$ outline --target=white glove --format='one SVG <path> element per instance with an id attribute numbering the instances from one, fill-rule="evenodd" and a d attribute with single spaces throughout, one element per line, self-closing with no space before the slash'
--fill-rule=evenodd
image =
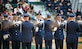
<path id="1" fill-rule="evenodd" d="M 56 31 L 57 29 L 57 27 L 54 27 L 53 31 Z"/>
<path id="2" fill-rule="evenodd" d="M 37 33 L 39 29 L 37 26 L 35 30 Z"/>
<path id="3" fill-rule="evenodd" d="M 8 39 L 9 34 L 4 34 L 6 35 L 3 35 L 4 40 Z"/>

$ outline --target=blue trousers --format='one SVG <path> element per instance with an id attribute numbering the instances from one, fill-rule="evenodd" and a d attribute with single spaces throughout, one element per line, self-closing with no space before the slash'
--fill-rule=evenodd
<path id="1" fill-rule="evenodd" d="M 29 43 L 22 43 L 22 49 L 27 49 L 31 49 L 31 42 L 27 42 Z M 26 48 L 26 47 L 27 47 L 28 48 Z"/>
<path id="2" fill-rule="evenodd" d="M 9 41 L 3 41 L 3 49 L 9 49 Z"/>
<path id="3" fill-rule="evenodd" d="M 42 49 L 42 44 L 36 44 L 36 49 Z"/>
<path id="4" fill-rule="evenodd" d="M 0 49 L 1 49 L 2 41 L 0 39 Z"/>
<path id="5" fill-rule="evenodd" d="M 75 43 L 66 43 L 67 45 L 67 49 L 77 49 L 78 47 L 78 42 L 73 42 Z"/>
<path id="6" fill-rule="evenodd" d="M 45 48 L 48 49 L 52 49 L 52 40 L 45 40 Z"/>
<path id="7" fill-rule="evenodd" d="M 63 40 L 59 39 L 55 39 L 55 43 L 56 49 L 63 49 Z"/>
<path id="8" fill-rule="evenodd" d="M 20 49 L 20 41 L 12 41 L 12 49 Z"/>

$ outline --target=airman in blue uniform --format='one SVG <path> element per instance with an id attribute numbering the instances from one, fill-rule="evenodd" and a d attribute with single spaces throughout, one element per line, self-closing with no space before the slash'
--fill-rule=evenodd
<path id="1" fill-rule="evenodd" d="M 0 21 L 0 49 L 1 49 L 2 37 L 1 26 L 2 28 L 2 23 Z"/>
<path id="2" fill-rule="evenodd" d="M 22 33 L 20 32 L 21 24 L 22 23 L 19 23 L 18 18 L 15 13 L 13 16 L 13 24 L 10 30 L 11 32 L 11 37 L 12 45 L 12 49 L 20 49 L 20 45 Z"/>
<path id="3" fill-rule="evenodd" d="M 0 15 L 0 49 L 1 49 L 2 41 L 2 20 L 3 22 L 1 14 Z"/>
<path id="4" fill-rule="evenodd" d="M 64 36 L 64 32 L 63 34 L 64 30 L 63 32 L 64 26 L 61 21 L 62 19 L 63 18 L 59 15 L 57 15 L 56 20 L 56 21 L 58 24 L 57 30 L 56 30 L 54 35 L 55 41 L 56 49 L 63 49 L 63 44 Z"/>
<path id="5" fill-rule="evenodd" d="M 80 25 L 79 27 L 78 23 L 75 22 L 75 14 L 70 13 L 68 16 L 68 20 L 67 27 L 66 32 L 67 30 L 66 39 L 67 49 L 77 49 L 78 43 L 78 34 L 81 30 Z"/>
<path id="6" fill-rule="evenodd" d="M 2 28 L 3 40 L 3 49 L 9 49 L 9 42 L 11 39 L 9 29 L 12 25 L 12 24 L 8 19 L 8 15 L 6 14 L 4 14 L 4 21 L 2 23 Z"/>
<path id="7" fill-rule="evenodd" d="M 35 32 L 34 25 L 32 23 L 31 24 L 29 20 L 30 16 L 28 14 L 24 14 L 24 22 L 22 24 L 22 49 L 26 49 L 27 46 L 27 49 L 31 49 L 31 44 L 33 35 Z"/>
<path id="8" fill-rule="evenodd" d="M 44 35 L 45 45 L 46 49 L 52 49 L 52 40 L 53 38 L 51 26 L 52 21 L 51 19 L 50 21 L 51 17 L 50 15 L 47 15 L 47 19 L 44 23 L 44 33 L 45 31 Z"/>
<path id="9" fill-rule="evenodd" d="M 42 44 L 44 32 L 43 28 L 44 24 L 44 22 L 40 15 L 38 14 L 36 14 L 36 23 L 37 21 L 36 28 L 35 38 L 36 44 L 36 49 L 39 49 L 40 46 L 40 49 L 42 49 Z"/>

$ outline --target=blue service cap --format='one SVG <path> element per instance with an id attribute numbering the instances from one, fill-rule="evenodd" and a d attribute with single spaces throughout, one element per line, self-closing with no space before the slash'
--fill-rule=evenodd
<path id="1" fill-rule="evenodd" d="M 28 14 L 23 14 L 24 17 L 30 17 L 30 15 Z"/>
<path id="2" fill-rule="evenodd" d="M 51 15 L 49 14 L 47 14 L 47 18 L 51 18 Z"/>
<path id="3" fill-rule="evenodd" d="M 51 16 L 51 14 L 47 14 L 47 16 Z"/>
<path id="4" fill-rule="evenodd" d="M 72 13 L 68 14 L 68 17 L 76 17 L 76 14 Z"/>
<path id="5" fill-rule="evenodd" d="M 8 14 L 3 14 L 4 17 L 8 17 Z"/>

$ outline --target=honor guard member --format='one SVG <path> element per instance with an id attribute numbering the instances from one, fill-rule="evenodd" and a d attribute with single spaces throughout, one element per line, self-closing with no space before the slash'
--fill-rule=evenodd
<path id="1" fill-rule="evenodd" d="M 63 45 L 64 35 L 63 31 L 64 33 L 63 28 L 64 30 L 64 25 L 62 23 L 62 16 L 61 15 L 57 15 L 56 17 L 56 21 L 58 25 L 57 29 L 54 34 L 55 41 L 55 45 L 56 49 L 63 49 Z"/>
<path id="2" fill-rule="evenodd" d="M 77 49 L 78 47 L 77 48 L 78 44 L 78 34 L 81 30 L 80 25 L 79 27 L 78 23 L 75 22 L 75 14 L 71 13 L 68 15 L 68 22 L 66 28 L 67 26 L 66 30 L 67 34 L 66 32 L 66 39 L 67 49 Z"/>
<path id="3" fill-rule="evenodd" d="M 4 16 L 4 19 L 2 23 L 2 27 L 3 39 L 3 49 L 9 49 L 9 43 L 10 39 L 11 39 L 9 30 L 12 24 L 8 19 L 8 15 L 6 14 L 2 15 Z"/>
<path id="4" fill-rule="evenodd" d="M 53 37 L 52 32 L 51 25 L 53 21 L 51 19 L 51 15 L 47 15 L 47 20 L 45 20 L 44 25 L 44 31 L 45 33 L 44 34 L 45 46 L 46 49 L 52 49 L 52 41 Z"/>
<path id="5" fill-rule="evenodd" d="M 30 20 L 30 16 L 28 14 L 24 14 L 24 22 L 22 24 L 22 49 L 26 49 L 27 46 L 27 49 L 31 49 L 31 45 L 33 34 L 35 33 L 34 26 L 31 22 L 30 24 L 29 18 Z"/>
<path id="6" fill-rule="evenodd" d="M 42 44 L 44 32 L 43 25 L 44 27 L 44 22 L 39 13 L 37 13 L 36 16 L 36 24 L 37 22 L 36 27 L 35 31 L 36 30 L 35 36 L 36 48 L 36 49 L 40 49 L 38 48 L 42 49 Z"/>
<path id="7" fill-rule="evenodd" d="M 0 22 L 0 49 L 1 49 L 2 39 L 2 31 L 1 33 L 2 22 Z"/>
<path id="8" fill-rule="evenodd" d="M 2 31 L 1 33 L 2 29 L 2 20 L 3 22 L 2 17 L 0 13 L 0 49 L 1 49 L 2 39 Z"/>
<path id="9" fill-rule="evenodd" d="M 20 49 L 20 45 L 22 33 L 20 32 L 21 24 L 23 22 L 19 22 L 18 20 L 18 16 L 15 14 L 13 14 L 13 24 L 10 30 L 11 32 L 12 45 L 12 49 Z"/>

